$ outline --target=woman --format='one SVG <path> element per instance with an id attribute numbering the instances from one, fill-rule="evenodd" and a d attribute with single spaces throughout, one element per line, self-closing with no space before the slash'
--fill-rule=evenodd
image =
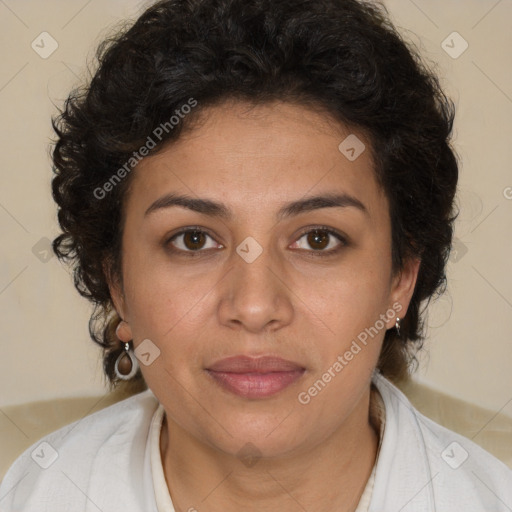
<path id="1" fill-rule="evenodd" d="M 422 339 L 420 306 L 442 288 L 452 235 L 458 166 L 450 141 L 454 113 L 437 80 L 395 31 L 382 7 L 353 0 L 167 0 L 150 7 L 131 28 L 100 46 L 98 70 L 86 88 L 71 94 L 54 126 L 58 136 L 53 154 L 55 169 L 53 187 L 62 233 L 53 243 L 57 256 L 73 264 L 77 290 L 97 306 L 90 325 L 92 338 L 103 347 L 105 372 L 113 386 L 124 380 L 143 392 L 53 433 L 23 454 L 10 469 L 0 489 L 2 511 L 296 511 L 504 511 L 512 508 L 512 471 L 480 447 L 420 415 L 393 383 L 406 378 Z"/>

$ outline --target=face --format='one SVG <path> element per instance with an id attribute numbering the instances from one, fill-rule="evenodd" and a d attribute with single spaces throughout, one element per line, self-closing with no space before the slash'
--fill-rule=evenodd
<path id="1" fill-rule="evenodd" d="M 339 124 L 325 114 L 283 102 L 250 108 L 241 102 L 207 108 L 199 124 L 157 154 L 138 163 L 125 204 L 125 220 L 122 244 L 122 286 L 111 285 L 112 296 L 119 315 L 129 324 L 128 335 L 141 359 L 144 378 L 166 411 L 168 421 L 204 444 L 234 455 L 249 441 L 264 455 L 286 455 L 310 449 L 353 422 L 354 415 L 367 418 L 367 411 L 361 411 L 386 330 L 395 325 L 395 315 L 404 316 L 415 285 L 418 263 L 408 262 L 400 275 L 393 275 L 391 261 L 391 231 L 388 202 L 374 175 L 368 142 L 362 134 Z M 367 146 L 355 160 L 337 148 L 351 133 Z"/>

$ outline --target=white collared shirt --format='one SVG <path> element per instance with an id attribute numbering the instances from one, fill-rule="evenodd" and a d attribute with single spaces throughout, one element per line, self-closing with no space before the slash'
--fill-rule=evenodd
<path id="1" fill-rule="evenodd" d="M 129 512 L 173 512 L 172 504 L 164 477 L 159 450 L 159 441 L 162 416 L 158 416 L 159 403 L 151 391 L 147 390 L 73 423 L 46 436 L 23 453 L 10 468 L 0 485 L 0 512 Z M 368 481 L 356 512 L 510 512 L 512 508 L 512 471 L 503 463 L 468 439 L 437 424 L 419 413 L 400 390 L 377 372 L 372 380 L 381 395 L 385 411 L 385 424 L 373 476 Z"/>

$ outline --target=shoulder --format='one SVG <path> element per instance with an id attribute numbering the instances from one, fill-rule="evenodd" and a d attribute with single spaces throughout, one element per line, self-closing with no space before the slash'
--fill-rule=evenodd
<path id="1" fill-rule="evenodd" d="M 61 428 L 44 437 L 27 449 L 13 464 L 13 467 L 28 459 L 33 460 L 32 453 L 41 443 L 46 443 L 56 449 L 63 449 L 62 453 L 59 453 L 59 458 L 67 458 L 70 450 L 85 451 L 91 449 L 98 449 L 103 446 L 117 442 L 121 438 L 126 439 L 137 435 L 140 431 L 144 431 L 148 427 L 152 416 L 158 405 L 158 401 L 150 391 L 148 390 L 123 400 Z M 92 454 L 83 453 L 85 459 Z"/>
<path id="2" fill-rule="evenodd" d="M 72 423 L 40 439 L 19 456 L 9 469 L 0 486 L 0 510 L 35 510 L 43 503 L 71 503 L 71 496 L 80 500 L 79 491 L 91 487 L 91 478 L 108 469 L 121 480 L 128 480 L 127 472 L 135 467 L 142 468 L 146 442 L 150 424 L 153 415 L 158 406 L 158 401 L 149 389 Z"/>
<path id="3" fill-rule="evenodd" d="M 433 421 L 416 410 L 415 415 L 424 440 L 432 472 L 437 481 L 436 485 L 444 492 L 450 487 L 454 491 L 458 488 L 465 491 L 470 488 L 484 505 L 502 506 L 504 510 L 509 510 L 508 506 L 512 506 L 512 470 L 500 460 L 472 440 Z M 505 503 L 507 508 L 503 507 Z"/>
<path id="4" fill-rule="evenodd" d="M 382 376 L 377 376 L 374 381 L 385 403 L 386 419 L 384 438 L 386 442 L 384 458 L 393 457 L 392 464 L 389 468 L 390 474 L 385 480 L 401 486 L 407 480 L 411 492 L 415 487 L 422 496 L 417 497 L 418 503 L 422 499 L 431 506 L 452 506 L 455 510 L 461 503 L 462 496 L 467 511 L 506 510 L 512 505 L 512 470 L 495 457 L 471 440 L 433 421 L 418 411 L 398 388 Z M 404 476 L 406 467 L 411 476 Z M 423 480 L 424 489 L 419 485 Z"/>

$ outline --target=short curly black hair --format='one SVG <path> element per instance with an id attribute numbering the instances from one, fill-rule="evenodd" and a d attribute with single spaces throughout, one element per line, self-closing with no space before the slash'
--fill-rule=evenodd
<path id="1" fill-rule="evenodd" d="M 98 67 L 84 86 L 73 90 L 52 123 L 57 136 L 52 153 L 55 175 L 51 185 L 62 232 L 52 244 L 58 258 L 73 264 L 75 287 L 96 306 L 89 325 L 91 337 L 104 348 L 104 370 L 112 388 L 116 383 L 114 363 L 122 349 L 114 331 L 120 319 L 113 307 L 106 275 L 122 280 L 120 270 L 124 199 L 132 174 L 107 189 L 104 184 L 145 144 L 150 134 L 193 99 L 197 105 L 192 112 L 161 134 L 161 141 L 150 153 L 154 153 L 181 134 L 205 108 L 232 99 L 258 104 L 281 100 L 321 109 L 340 122 L 363 132 L 369 138 L 376 176 L 389 201 L 392 230 L 392 258 L 394 271 L 400 271 L 406 258 L 421 257 L 417 284 L 399 336 L 395 328 L 387 331 L 377 368 L 395 382 L 407 377 L 424 338 L 423 307 L 446 287 L 445 269 L 450 250 L 455 216 L 454 200 L 458 175 L 458 161 L 450 142 L 455 110 L 453 102 L 446 96 L 431 65 L 425 63 L 415 45 L 405 40 L 391 22 L 386 7 L 375 2 L 352 0 L 165 0 L 152 5 L 132 24 L 101 43 L 97 51 Z M 144 386 L 140 371 L 136 379 Z"/>

